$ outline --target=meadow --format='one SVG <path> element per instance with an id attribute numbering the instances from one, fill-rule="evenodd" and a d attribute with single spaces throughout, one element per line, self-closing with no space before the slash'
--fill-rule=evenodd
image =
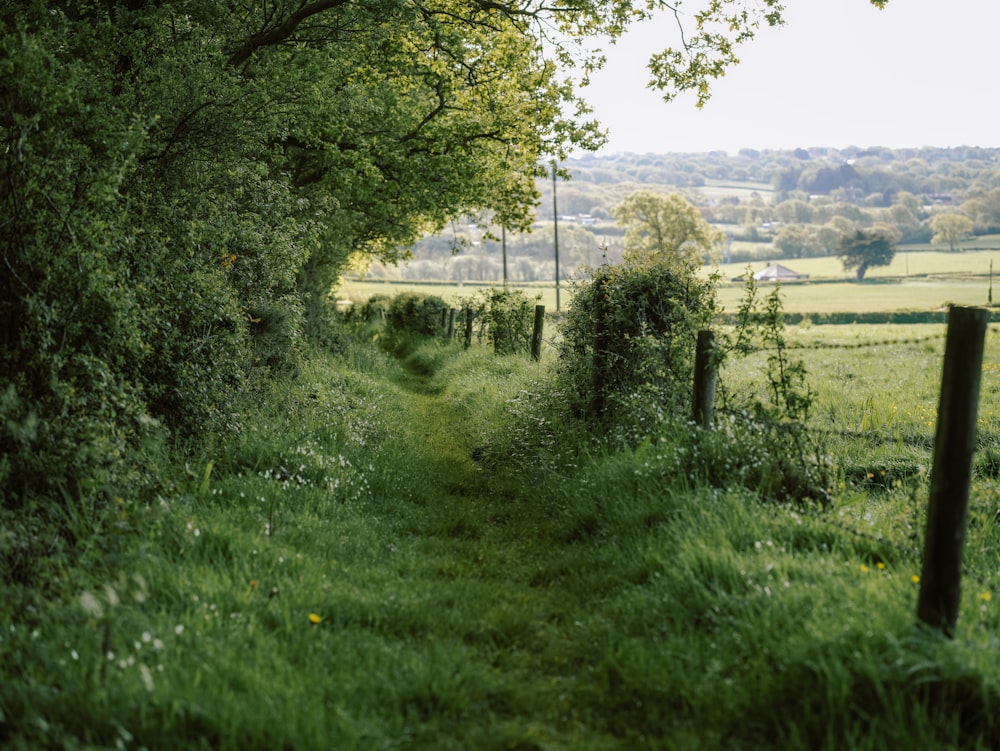
<path id="1" fill-rule="evenodd" d="M 401 362 L 360 341 L 342 356 L 314 353 L 296 379 L 239 405 L 228 431 L 180 462 L 156 499 L 76 497 L 65 513 L 76 545 L 36 564 L 40 585 L 3 584 L 2 600 L 11 625 L 0 637 L 0 738 L 5 748 L 422 749 L 884 749 L 995 748 L 1000 741 L 998 552 L 1000 332 L 989 332 L 960 621 L 953 640 L 918 626 L 915 617 L 930 453 L 944 340 L 942 326 L 799 326 L 787 329 L 788 341 L 805 362 L 816 399 L 813 420 L 836 464 L 838 487 L 829 508 L 775 504 L 736 480 L 680 471 L 688 444 L 665 436 L 630 447 L 581 442 L 571 429 L 531 406 L 546 384 L 554 353 L 547 348 L 542 362 L 430 341 Z M 728 389 L 762 388 L 766 352 L 726 366 L 721 379 Z"/>
<path id="2" fill-rule="evenodd" d="M 882 312 L 908 310 L 942 310 L 950 304 L 976 306 L 991 304 L 991 262 L 997 260 L 997 274 L 1000 275 L 1000 243 L 994 239 L 961 253 L 930 251 L 923 245 L 919 251 L 902 247 L 889 266 L 869 269 L 863 283 L 857 283 L 836 258 L 814 258 L 777 261 L 801 274 L 808 275 L 808 279 L 783 283 L 784 310 L 790 313 Z M 456 304 L 492 283 L 485 284 L 401 281 L 385 282 L 351 278 L 342 281 L 337 290 L 338 300 L 362 301 L 376 294 L 392 295 L 403 291 L 437 295 Z M 745 274 L 750 267 L 755 273 L 769 264 L 768 260 L 750 264 L 736 263 L 704 268 L 704 274 L 718 273 L 722 282 L 719 287 L 719 301 L 730 313 L 737 309 L 743 290 L 742 282 L 732 280 Z M 555 283 L 511 284 L 532 297 L 540 296 L 539 302 L 550 312 L 556 310 Z M 560 309 L 572 305 L 572 279 L 560 284 Z M 999 287 L 995 292 L 1000 303 Z"/>

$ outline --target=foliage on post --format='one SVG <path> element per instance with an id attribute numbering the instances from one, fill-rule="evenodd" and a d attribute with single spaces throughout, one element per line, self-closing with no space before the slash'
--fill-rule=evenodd
<path id="1" fill-rule="evenodd" d="M 543 336 L 545 306 L 540 304 L 535 306 L 535 310 L 532 335 L 531 344 L 531 356 L 534 361 L 539 361 L 541 356 L 541 347 Z"/>
<path id="2" fill-rule="evenodd" d="M 714 334 L 709 330 L 700 330 L 697 337 L 693 394 L 693 418 L 696 424 L 706 430 L 711 429 L 714 415 L 714 403 L 717 371 L 715 363 L 712 356 L 714 348 Z"/>
<path id="3" fill-rule="evenodd" d="M 606 396 L 610 349 L 609 344 L 610 337 L 607 316 L 607 309 L 606 278 L 602 276 L 594 280 L 593 310 L 594 326 L 594 338 L 590 414 L 598 418 L 603 417 L 606 407 Z"/>
<path id="4" fill-rule="evenodd" d="M 464 343 L 464 347 L 467 349 L 471 347 L 473 331 L 473 313 L 471 307 L 467 306 L 464 309 L 465 322 Z"/>
<path id="5" fill-rule="evenodd" d="M 952 637 L 957 621 L 960 597 L 961 571 L 973 454 L 975 448 L 977 415 L 985 334 L 990 312 L 981 308 L 953 307 L 950 311 L 940 397 L 918 608 L 918 619 Z"/>

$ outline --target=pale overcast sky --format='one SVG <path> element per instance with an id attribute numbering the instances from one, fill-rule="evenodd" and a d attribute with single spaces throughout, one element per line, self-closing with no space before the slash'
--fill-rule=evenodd
<path id="1" fill-rule="evenodd" d="M 699 112 L 692 97 L 680 97 L 669 105 L 647 87 L 648 71 L 644 68 L 650 52 L 676 43 L 676 25 L 672 16 L 644 23 L 607 51 L 609 63 L 582 92 L 610 133 L 609 145 L 600 153 L 693 152 L 771 148 L 871 146 L 903 147 L 968 145 L 1000 148 L 1000 2 L 993 0 L 892 0 L 881 12 L 866 0 L 787 0 L 786 26 L 761 30 L 756 39 L 737 53 L 742 62 L 716 83 L 712 98 Z M 697 0 L 690 0 L 690 11 L 698 7 Z"/>

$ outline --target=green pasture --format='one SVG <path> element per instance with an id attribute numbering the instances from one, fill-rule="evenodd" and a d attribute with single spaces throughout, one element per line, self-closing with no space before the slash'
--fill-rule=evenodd
<path id="1" fill-rule="evenodd" d="M 1000 239 L 994 238 L 990 245 L 963 252 L 955 253 L 927 250 L 927 246 L 919 246 L 922 250 L 908 250 L 905 245 L 896 254 L 891 265 L 870 268 L 865 275 L 865 282 L 876 281 L 883 279 L 906 280 L 934 277 L 949 277 L 958 278 L 976 276 L 989 279 L 991 261 L 996 267 L 996 272 L 1000 275 Z M 845 271 L 840 261 L 833 257 L 789 259 L 774 258 L 749 264 L 757 272 L 771 263 L 778 263 L 808 276 L 814 281 L 854 281 L 853 271 Z M 748 265 L 744 263 L 722 264 L 720 271 L 726 279 L 745 273 Z"/>
<path id="2" fill-rule="evenodd" d="M 758 182 L 737 182 L 724 180 L 708 179 L 703 186 L 692 188 L 691 191 L 712 200 L 717 200 L 738 196 L 741 200 L 746 201 L 757 195 L 767 202 L 771 200 L 774 191 L 770 183 Z"/>
<path id="3" fill-rule="evenodd" d="M 986 250 L 952 253 L 932 251 L 899 252 L 891 266 L 871 269 L 862 283 L 857 283 L 836 258 L 816 258 L 779 261 L 784 265 L 810 278 L 806 280 L 782 283 L 785 312 L 807 313 L 913 311 L 941 310 L 951 304 L 973 306 L 987 305 L 990 301 L 990 262 L 996 260 L 996 273 L 1000 276 L 1000 246 L 996 251 Z M 438 295 L 457 304 L 487 285 L 423 282 L 377 282 L 369 280 L 343 280 L 335 291 L 339 300 L 361 301 L 377 294 L 392 295 L 403 291 Z M 735 312 L 743 293 L 743 283 L 731 280 L 746 273 L 748 264 L 726 264 L 717 269 L 720 274 L 719 299 L 725 310 Z M 556 310 L 555 284 L 529 285 L 510 285 L 525 291 L 530 296 L 539 295 L 548 312 Z M 560 308 L 570 307 L 572 301 L 572 283 L 566 282 L 560 285 Z M 768 262 L 763 261 L 748 266 L 756 272 L 765 267 Z M 1000 287 L 994 291 L 994 298 L 1000 303 Z M 766 293 L 771 285 L 761 284 L 762 293 Z M 715 271 L 706 266 L 705 273 Z"/>
<path id="4" fill-rule="evenodd" d="M 931 311 L 945 309 L 948 305 L 987 306 L 989 295 L 988 282 L 985 278 L 967 281 L 918 279 L 867 281 L 863 284 L 847 282 L 794 282 L 782 284 L 781 291 L 785 312 L 810 314 L 847 312 L 854 313 L 905 311 Z M 735 313 L 744 294 L 743 286 L 739 283 L 725 283 L 719 286 L 719 300 L 725 311 Z M 770 293 L 771 285 L 761 284 L 761 294 Z M 1000 295 L 999 289 L 993 295 Z"/>

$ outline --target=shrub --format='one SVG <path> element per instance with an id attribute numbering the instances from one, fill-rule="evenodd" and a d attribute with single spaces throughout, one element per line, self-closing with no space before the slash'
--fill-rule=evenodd
<path id="1" fill-rule="evenodd" d="M 708 327 L 716 314 L 715 280 L 699 278 L 695 267 L 668 259 L 629 259 L 618 265 L 605 265 L 596 270 L 591 279 L 577 284 L 571 307 L 561 325 L 560 372 L 575 413 L 586 418 L 613 418 L 616 408 L 638 391 L 647 391 L 668 415 L 686 414 L 690 409 L 690 395 L 697 331 Z"/>
<path id="2" fill-rule="evenodd" d="M 450 307 L 442 298 L 432 295 L 422 295 L 415 293 L 400 293 L 389 301 L 385 314 L 386 327 L 380 343 L 385 349 L 397 356 L 406 356 L 418 348 L 429 338 L 442 335 Z"/>
<path id="3" fill-rule="evenodd" d="M 463 300 L 463 305 L 479 323 L 479 340 L 487 339 L 492 343 L 495 353 L 499 355 L 526 353 L 530 352 L 535 306 L 540 297 L 528 298 L 524 291 L 508 288 L 491 288 L 481 291 L 467 300 Z"/>
<path id="4" fill-rule="evenodd" d="M 735 461 L 740 465 L 740 482 L 758 490 L 762 496 L 782 501 L 811 500 L 825 504 L 829 502 L 834 477 L 834 466 L 822 437 L 810 427 L 810 418 L 816 394 L 807 384 L 805 363 L 791 357 L 785 335 L 780 286 L 774 288 L 760 309 L 754 277 L 748 272 L 746 276 L 746 292 L 736 319 L 735 335 L 728 343 L 729 355 L 741 358 L 760 348 L 767 352 L 765 398 L 752 394 L 738 394 L 722 386 L 719 411 L 728 415 L 716 424 L 729 438 L 709 456 L 713 465 L 725 467 Z"/>
<path id="5" fill-rule="evenodd" d="M 403 334 L 411 334 L 424 337 L 434 336 L 441 332 L 444 317 L 451 307 L 439 296 L 410 293 L 402 293 L 391 299 L 386 312 L 386 323 L 392 331 Z"/>

